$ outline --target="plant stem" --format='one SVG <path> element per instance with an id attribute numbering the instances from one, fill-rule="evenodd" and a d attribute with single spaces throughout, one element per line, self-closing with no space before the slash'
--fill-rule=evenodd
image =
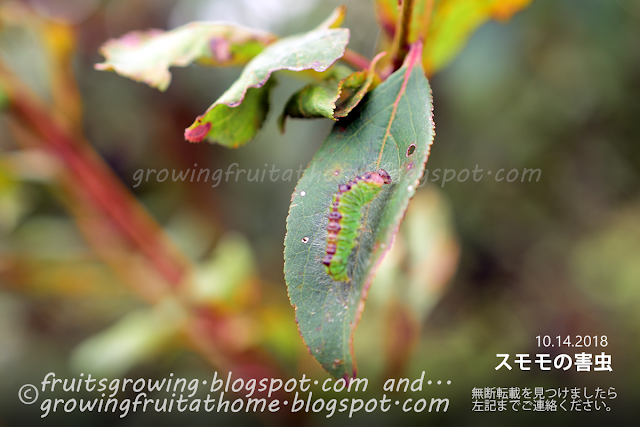
<path id="1" fill-rule="evenodd" d="M 146 266 L 143 270 L 130 272 L 128 281 L 137 292 L 151 304 L 156 304 L 166 297 L 173 297 L 189 311 L 189 320 L 183 327 L 183 332 L 188 338 L 192 346 L 217 368 L 228 369 L 248 377 L 282 378 L 285 374 L 280 365 L 258 346 L 250 343 L 240 348 L 233 334 L 233 320 L 239 314 L 227 312 L 212 302 L 201 306 L 189 300 L 188 287 L 181 285 L 191 278 L 193 267 L 173 245 L 160 227 L 78 131 L 57 119 L 59 111 L 47 105 L 24 85 L 21 80 L 4 66 L 0 60 L 0 88 L 6 92 L 10 100 L 8 111 L 12 123 L 37 136 L 37 142 L 47 149 L 65 165 L 61 180 L 73 213 L 80 228 L 94 228 L 98 238 L 92 237 L 93 243 L 105 246 L 96 248 L 99 255 L 110 255 L 109 239 L 101 239 L 105 234 L 126 242 L 125 252 L 119 253 L 120 257 L 130 257 L 129 249 L 133 249 L 131 258 L 141 258 Z M 301 425 L 302 412 L 294 414 L 283 411 L 281 424 Z M 126 267 L 139 266 L 134 261 Z M 113 267 L 113 259 L 106 262 Z M 97 218 L 92 217 L 97 212 Z"/>
<path id="2" fill-rule="evenodd" d="M 409 40 L 411 20 L 415 0 L 402 0 L 401 9 L 396 24 L 396 28 L 391 50 L 392 54 L 391 58 L 393 70 L 394 71 L 400 68 L 409 50 Z"/>
<path id="3" fill-rule="evenodd" d="M 108 218 L 110 222 L 130 244 L 143 254 L 154 268 L 170 286 L 177 287 L 190 269 L 188 264 L 168 241 L 161 229 L 138 203 L 89 144 L 56 121 L 49 110 L 10 72 L 0 63 L 0 79 L 7 89 L 11 100 L 10 111 L 16 119 L 35 131 L 45 145 L 50 150 L 64 163 L 83 199 Z"/>
<path id="4" fill-rule="evenodd" d="M 370 62 L 367 58 L 360 54 L 347 48 L 341 60 L 357 69 L 362 70 L 366 70 L 370 67 Z"/>

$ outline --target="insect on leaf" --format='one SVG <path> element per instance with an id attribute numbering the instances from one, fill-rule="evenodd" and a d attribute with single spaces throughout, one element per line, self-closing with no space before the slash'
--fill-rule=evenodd
<path id="1" fill-rule="evenodd" d="M 369 288 L 378 265 L 391 245 L 411 198 L 414 194 L 425 165 L 434 133 L 430 87 L 420 62 L 421 44 L 416 42 L 412 47 L 403 66 L 367 95 L 356 109 L 345 119 L 339 120 L 310 163 L 294 192 L 287 222 L 287 234 L 285 240 L 285 274 L 290 300 L 296 311 L 296 319 L 300 333 L 311 353 L 331 375 L 337 378 L 356 376 L 356 366 L 352 345 L 354 332 L 360 318 Z M 347 280 L 337 280 L 328 274 L 323 261 L 327 253 L 329 215 L 335 194 L 339 191 L 339 186 L 365 174 L 383 169 L 390 175 L 391 183 L 383 186 L 376 196 L 361 203 L 361 215 L 355 236 L 355 244 L 346 261 Z"/>

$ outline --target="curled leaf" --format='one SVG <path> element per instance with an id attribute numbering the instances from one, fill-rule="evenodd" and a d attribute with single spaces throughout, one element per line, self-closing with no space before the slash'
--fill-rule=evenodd
<path id="1" fill-rule="evenodd" d="M 371 62 L 369 69 L 351 73 L 348 68 L 341 66 L 334 66 L 328 71 L 324 81 L 307 85 L 290 97 L 279 120 L 280 130 L 284 131 L 286 116 L 298 118 L 318 118 L 323 117 L 335 120 L 342 117 L 346 117 L 358 104 L 371 87 L 376 76 L 375 67 L 378 61 L 386 52 L 381 52 Z"/>
<path id="2" fill-rule="evenodd" d="M 269 94 L 276 82 L 273 78 L 267 81 L 265 85 L 258 88 L 249 88 L 246 93 L 242 102 L 239 106 L 232 107 L 225 104 L 220 104 L 203 115 L 199 116 L 193 124 L 185 130 L 185 139 L 191 142 L 201 142 L 208 136 L 214 135 L 216 143 L 229 147 L 236 148 L 240 145 L 252 139 L 262 126 L 269 110 Z"/>
<path id="3" fill-rule="evenodd" d="M 286 117 L 305 118 L 315 118 L 324 117 L 334 119 L 333 115 L 340 92 L 343 80 L 349 76 L 351 69 L 345 66 L 340 65 L 336 65 L 326 72 L 327 74 L 323 81 L 310 84 L 304 87 L 290 97 L 286 104 L 283 112 L 280 116 L 279 121 L 280 130 L 284 133 Z"/>
<path id="4" fill-rule="evenodd" d="M 191 127 L 186 129 L 184 135 L 186 140 L 193 142 L 200 142 L 209 132 L 212 126 L 210 122 L 201 124 L 200 119 L 198 118 L 195 125 Z"/>
<path id="5" fill-rule="evenodd" d="M 349 29 L 329 28 L 338 21 L 343 9 L 339 8 L 329 19 L 314 30 L 300 35 L 285 37 L 270 45 L 248 63 L 239 77 L 224 94 L 209 107 L 187 130 L 186 135 L 210 122 L 212 127 L 205 137 L 208 141 L 235 148 L 251 140 L 263 124 L 268 108 L 269 87 L 267 83 L 274 72 L 281 70 L 300 71 L 304 70 L 325 71 L 337 60 L 343 56 L 349 37 Z M 251 106 L 243 106 L 249 102 Z"/>

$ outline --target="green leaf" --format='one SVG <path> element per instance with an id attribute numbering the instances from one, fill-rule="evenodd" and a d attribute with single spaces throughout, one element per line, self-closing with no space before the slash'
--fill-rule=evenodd
<path id="1" fill-rule="evenodd" d="M 194 279 L 190 284 L 189 293 L 192 301 L 199 303 L 213 303 L 219 306 L 223 302 L 231 306 L 239 305 L 239 301 L 244 302 L 242 296 L 252 293 L 251 284 L 255 274 L 255 261 L 249 241 L 239 233 L 231 232 L 225 232 L 220 238 L 209 258 L 202 263 L 198 265 Z"/>
<path id="2" fill-rule="evenodd" d="M 339 97 L 344 79 L 350 75 L 351 69 L 345 66 L 336 65 L 328 70 L 324 80 L 320 82 L 310 84 L 304 87 L 290 97 L 285 105 L 284 110 L 279 119 L 279 128 L 284 133 L 286 117 L 303 118 L 318 118 L 323 117 L 335 120 L 334 115 L 334 111 L 336 107 L 336 102 Z"/>
<path id="3" fill-rule="evenodd" d="M 370 88 L 376 75 L 375 68 L 378 61 L 386 52 L 382 52 L 373 59 L 368 70 L 353 72 L 348 68 L 343 66 L 334 66 L 328 71 L 324 81 L 308 85 L 290 97 L 279 120 L 280 130 L 284 131 L 286 116 L 300 118 L 318 118 L 323 117 L 335 120 L 342 117 L 346 117 L 358 104 Z"/>
<path id="4" fill-rule="evenodd" d="M 349 37 L 349 29 L 329 28 L 336 23 L 336 11 L 332 16 L 316 29 L 304 34 L 283 38 L 269 46 L 247 64 L 239 78 L 203 115 L 199 116 L 191 126 L 185 130 L 185 139 L 194 142 L 199 142 L 206 138 L 208 141 L 235 148 L 246 143 L 253 138 L 262 125 L 268 109 L 267 102 L 269 89 L 265 85 L 273 72 L 281 70 L 299 71 L 312 69 L 319 72 L 325 71 L 344 54 Z M 262 88 L 261 94 L 255 96 L 262 101 L 252 100 L 254 106 L 244 111 L 234 111 L 234 115 L 230 115 L 232 109 L 241 106 L 250 88 Z M 343 9 L 339 7 L 338 14 L 342 13 Z"/>
<path id="5" fill-rule="evenodd" d="M 100 49 L 100 53 L 106 58 L 105 62 L 94 65 L 97 70 L 111 70 L 137 81 L 143 82 L 162 91 L 166 90 L 171 80 L 170 66 L 179 66 L 184 67 L 196 61 L 201 64 L 223 66 L 243 65 L 262 51 L 264 47 L 277 39 L 274 35 L 260 31 L 247 29 L 234 24 L 193 22 L 170 31 L 154 30 L 130 32 L 120 38 L 107 41 Z"/>
<path id="6" fill-rule="evenodd" d="M 490 19 L 505 21 L 517 12 L 530 4 L 533 0 L 415 0 L 411 23 L 409 41 L 415 41 L 422 38 L 426 41 L 423 57 L 423 66 L 429 76 L 448 65 L 464 47 L 472 34 L 484 23 Z M 375 0 L 378 19 L 387 39 L 386 45 L 394 38 L 395 24 L 398 14 L 398 0 Z"/>
<path id="7" fill-rule="evenodd" d="M 233 107 L 223 103 L 217 104 L 206 113 L 198 117 L 192 125 L 185 130 L 185 139 L 197 143 L 206 137 L 214 139 L 217 144 L 235 148 L 253 139 L 263 124 L 269 111 L 269 97 L 271 89 L 275 86 L 275 79 L 271 78 L 263 86 L 256 88 L 248 88 L 243 100 L 238 106 Z"/>
<path id="8" fill-rule="evenodd" d="M 81 342 L 73 351 L 71 355 L 71 366 L 77 372 L 90 372 L 94 374 L 109 377 L 119 377 L 137 365 L 159 354 L 178 334 L 180 330 L 187 320 L 187 314 L 177 301 L 168 298 L 151 309 L 140 309 L 127 314 L 113 325 Z"/>
<path id="9" fill-rule="evenodd" d="M 414 194 L 426 162 L 434 133 L 430 87 L 420 64 L 421 45 L 417 43 L 412 46 L 404 65 L 384 82 L 369 93 L 359 108 L 348 117 L 349 122 L 339 121 L 314 157 L 294 192 L 287 222 L 287 234 L 285 240 L 285 274 L 290 300 L 295 309 L 299 330 L 311 353 L 331 375 L 337 378 L 355 376 L 356 368 L 352 344 L 354 331 L 360 318 L 368 291 L 377 267 L 391 245 L 411 198 Z M 359 240 L 349 259 L 348 269 L 351 282 L 336 282 L 327 275 L 322 260 L 325 254 L 329 207 L 339 184 L 343 184 L 367 171 L 375 171 L 379 168 L 385 169 L 392 177 L 392 184 L 385 187 L 382 193 L 363 209 L 363 218 Z"/>

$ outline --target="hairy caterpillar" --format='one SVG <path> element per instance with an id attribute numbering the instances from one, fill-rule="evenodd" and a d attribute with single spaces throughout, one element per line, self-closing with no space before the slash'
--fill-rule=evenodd
<path id="1" fill-rule="evenodd" d="M 327 274 L 337 281 L 348 282 L 347 265 L 348 258 L 356 244 L 356 240 L 359 232 L 363 206 L 370 202 L 382 191 L 383 185 L 391 183 L 391 177 L 385 170 L 381 169 L 377 172 L 366 172 L 363 176 L 359 176 L 346 184 L 338 185 L 338 192 L 334 195 L 329 216 L 326 253 L 322 262 L 326 267 Z"/>

